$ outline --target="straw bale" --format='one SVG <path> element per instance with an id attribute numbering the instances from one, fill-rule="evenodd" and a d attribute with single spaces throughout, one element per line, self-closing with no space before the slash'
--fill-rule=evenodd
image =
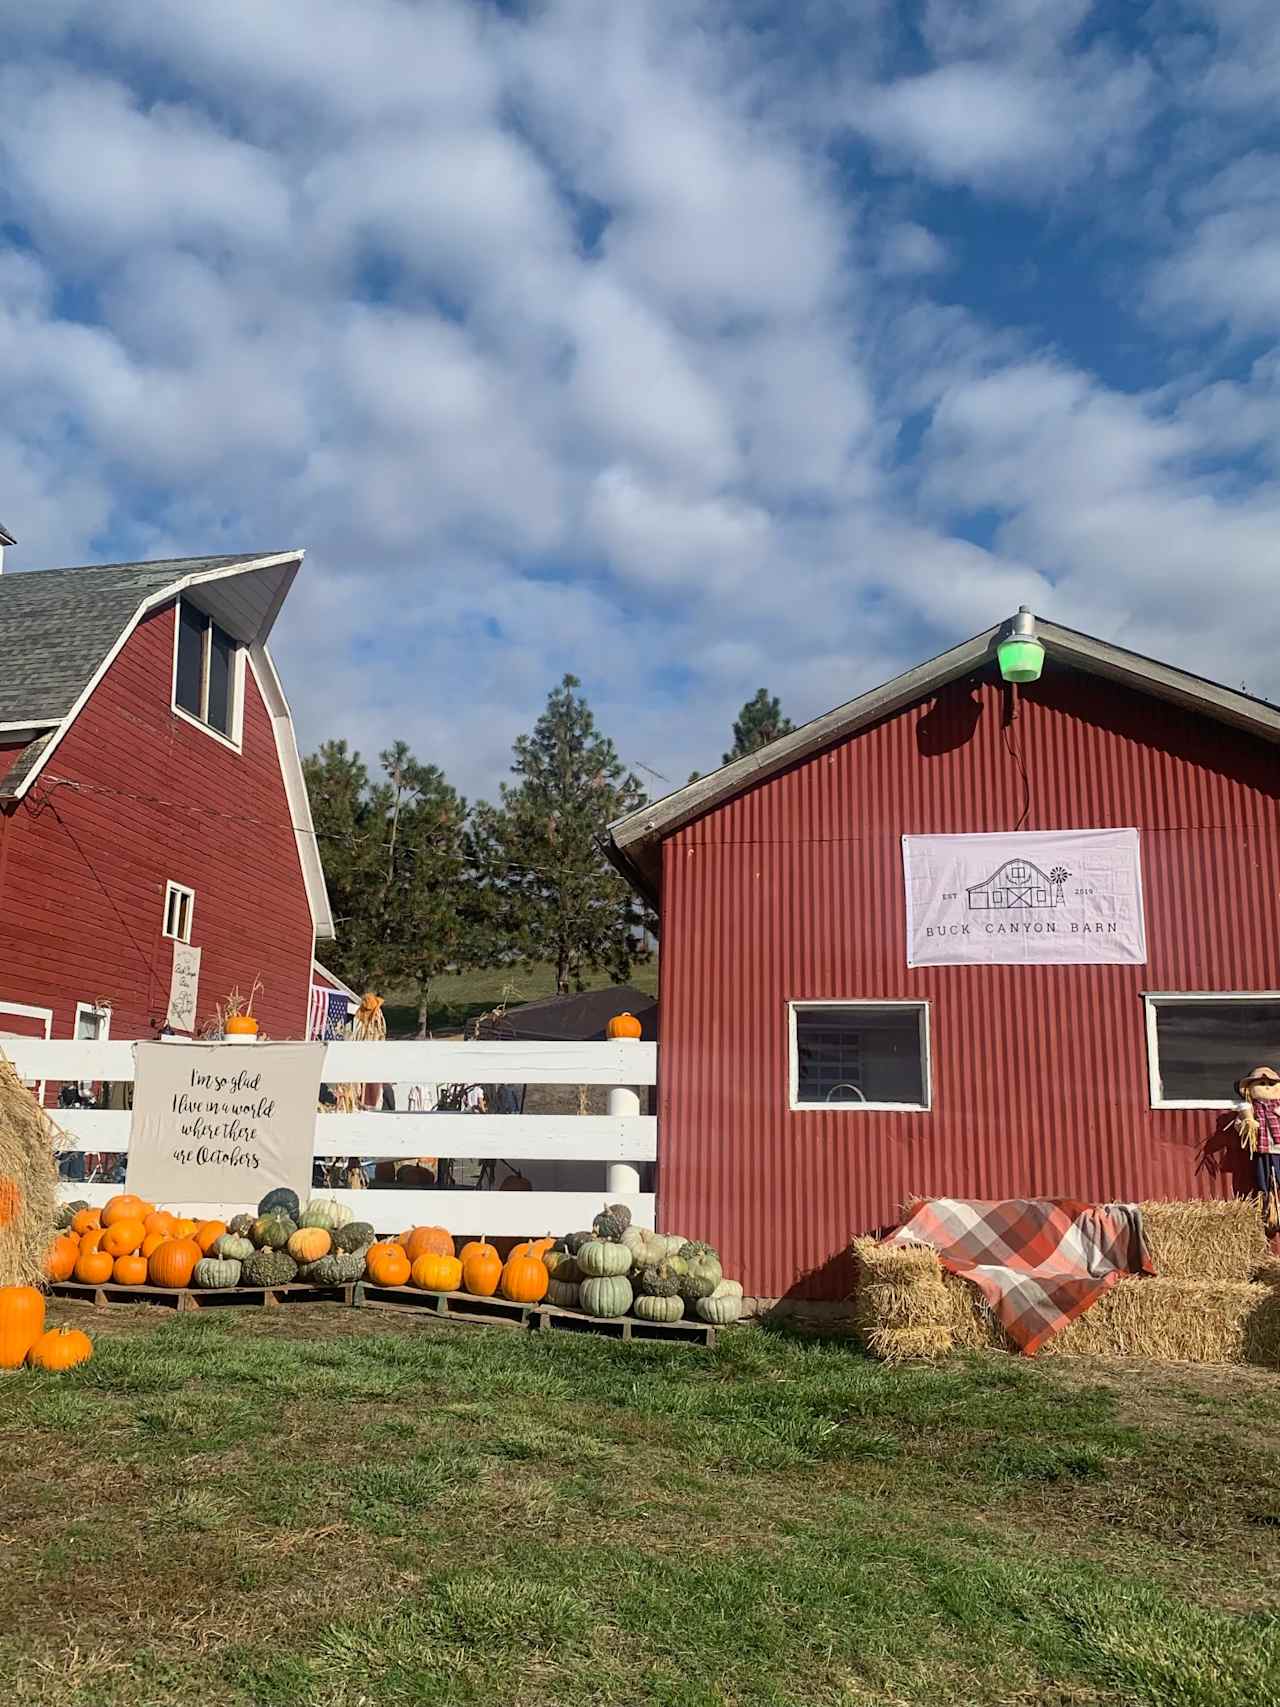
<path id="1" fill-rule="evenodd" d="M 886 1243 L 860 1236 L 852 1241 L 851 1251 L 858 1273 L 858 1282 L 910 1285 L 927 1276 L 936 1276 L 942 1271 L 938 1253 L 933 1247 L 920 1244 Z"/>
<path id="2" fill-rule="evenodd" d="M 952 1318 L 951 1300 L 941 1277 L 925 1273 L 915 1284 L 905 1285 L 862 1284 L 855 1297 L 855 1313 L 870 1324 L 885 1328 L 912 1327 L 926 1325 L 950 1327 Z"/>
<path id="3" fill-rule="evenodd" d="M 1170 1278 L 1124 1277 L 1084 1314 L 1076 1318 L 1042 1348 L 1040 1355 L 1102 1355 L 1160 1362 L 1179 1361 L 1280 1366 L 1280 1290 L 1262 1283 L 1193 1281 Z M 948 1284 L 953 1306 L 953 1338 L 961 1349 L 1015 1349 L 984 1299 L 971 1287 L 951 1276 Z"/>
<path id="4" fill-rule="evenodd" d="M 51 1241 L 57 1190 L 55 1148 L 62 1135 L 18 1076 L 8 1058 L 0 1050 L 0 1203 L 8 1214 L 0 1226 L 0 1285 L 43 1285 L 44 1258 Z"/>
<path id="5" fill-rule="evenodd" d="M 948 1326 L 925 1326 L 890 1328 L 874 1328 L 863 1331 L 862 1338 L 867 1350 L 874 1356 L 887 1363 L 898 1363 L 912 1360 L 940 1358 L 950 1353 L 953 1347 L 953 1339 Z"/>
<path id="6" fill-rule="evenodd" d="M 1257 1267 L 1269 1254 L 1258 1197 L 1223 1200 L 1147 1202 L 1140 1205 L 1144 1232 L 1158 1275 L 1163 1278 L 1216 1282 L 1244 1282 L 1251 1279 Z"/>
<path id="7" fill-rule="evenodd" d="M 1271 1287 L 1280 1287 L 1280 1258 L 1270 1256 L 1258 1266 L 1253 1276 L 1255 1282 Z"/>

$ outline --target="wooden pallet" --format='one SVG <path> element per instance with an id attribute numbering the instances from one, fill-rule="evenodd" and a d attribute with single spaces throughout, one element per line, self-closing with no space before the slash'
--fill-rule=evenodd
<path id="1" fill-rule="evenodd" d="M 339 1303 L 350 1307 L 355 1301 L 356 1283 L 323 1288 L 300 1281 L 276 1287 L 241 1286 L 223 1289 L 169 1288 L 149 1285 L 127 1286 L 111 1283 L 96 1285 L 69 1281 L 50 1284 L 50 1291 L 55 1296 L 88 1304 L 100 1310 L 114 1304 L 148 1304 L 166 1306 L 182 1313 L 213 1307 L 252 1307 L 275 1308 L 291 1303 Z"/>
<path id="2" fill-rule="evenodd" d="M 717 1339 L 717 1328 L 699 1320 L 664 1323 L 646 1322 L 634 1317 L 601 1318 L 542 1304 L 537 1310 L 538 1320 L 533 1326 L 542 1331 L 592 1332 L 626 1341 L 660 1341 L 714 1349 Z"/>
<path id="3" fill-rule="evenodd" d="M 533 1326 L 531 1318 L 540 1307 L 533 1304 L 517 1303 L 497 1297 L 485 1298 L 462 1292 L 439 1293 L 408 1286 L 377 1286 L 366 1281 L 358 1284 L 355 1303 L 366 1307 L 394 1311 L 421 1311 L 454 1321 L 507 1326 L 524 1329 Z"/>
<path id="4" fill-rule="evenodd" d="M 668 1324 L 648 1323 L 632 1317 L 600 1318 L 548 1305 L 515 1303 L 498 1297 L 483 1298 L 462 1292 L 432 1293 L 413 1287 L 377 1287 L 366 1281 L 357 1285 L 357 1305 L 394 1311 L 423 1311 L 452 1321 L 501 1325 L 537 1331 L 553 1330 L 594 1333 L 627 1341 L 640 1340 L 662 1341 L 711 1348 L 716 1344 L 716 1328 L 697 1320 Z"/>

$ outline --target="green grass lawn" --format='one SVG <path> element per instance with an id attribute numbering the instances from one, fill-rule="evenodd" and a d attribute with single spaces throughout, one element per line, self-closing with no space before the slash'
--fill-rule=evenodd
<path id="1" fill-rule="evenodd" d="M 432 987 L 430 1028 L 436 1033 L 460 1030 L 468 1020 L 488 1012 L 505 1000 L 512 1006 L 555 994 L 555 969 L 550 964 L 461 973 L 437 979 Z M 405 991 L 387 991 L 388 1034 L 395 1036 L 415 1036 L 418 1022 L 416 1004 Z M 634 967 L 627 983 L 650 995 L 657 995 L 658 966 L 656 958 Z M 599 989 L 611 986 L 615 980 L 603 972 L 587 979 L 587 989 Z"/>
<path id="2" fill-rule="evenodd" d="M 1280 1422 L 1280 1380 L 1253 1372 L 1134 1371 L 1098 1364 L 1027 1365 L 993 1355 L 931 1368 L 882 1369 L 845 1344 L 789 1341 L 752 1328 L 725 1335 L 717 1353 L 450 1327 L 406 1317 L 311 1306 L 158 1319 L 144 1308 L 96 1317 L 97 1357 L 70 1377 L 14 1375 L 0 1385 L 4 1611 L 0 1639 L 0 1700 L 71 1707 L 142 1707 L 209 1700 L 221 1707 L 407 1707 L 411 1703 L 568 1707 L 591 1703 L 712 1704 L 1150 1704 L 1154 1707 L 1257 1707 L 1280 1699 L 1280 1482 L 1273 1445 Z M 88 1312 L 58 1305 L 50 1313 L 84 1323 Z"/>

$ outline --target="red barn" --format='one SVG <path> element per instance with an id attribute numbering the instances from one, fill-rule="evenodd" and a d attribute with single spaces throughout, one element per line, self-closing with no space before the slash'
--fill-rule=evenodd
<path id="1" fill-rule="evenodd" d="M 1239 1146 L 1226 1129 L 1235 1078 L 1260 1061 L 1280 1061 L 1280 712 L 1275 707 L 1053 624 L 1040 623 L 1044 671 L 1034 686 L 1005 686 L 995 654 L 1008 626 L 989 631 L 614 826 L 610 856 L 661 912 L 659 1201 L 661 1225 L 711 1240 L 755 1294 L 839 1299 L 851 1289 L 845 1254 L 851 1235 L 892 1225 L 912 1194 L 981 1197 L 1063 1194 L 1101 1200 L 1227 1195 L 1241 1183 Z M 1048 866 L 1024 832 L 1113 831 L 1134 851 L 1135 937 L 1119 949 L 1104 884 L 1079 881 L 1094 854 Z M 905 859 L 912 848 L 946 859 L 974 845 L 903 840 L 1003 832 L 1002 858 L 931 896 L 915 889 L 910 955 Z"/>
<path id="2" fill-rule="evenodd" d="M 256 977 L 263 986 L 254 1006 L 266 1034 L 306 1037 L 315 940 L 334 934 L 291 718 L 266 642 L 303 557 L 293 553 L 210 557 L 0 575 L 0 1034 L 145 1038 L 166 1024 L 176 951 L 199 948 L 197 1025 L 235 988 L 247 995 Z"/>

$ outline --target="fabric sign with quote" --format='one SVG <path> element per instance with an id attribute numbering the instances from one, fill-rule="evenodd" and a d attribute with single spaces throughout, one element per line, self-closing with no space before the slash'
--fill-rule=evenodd
<path id="1" fill-rule="evenodd" d="M 288 1186 L 305 1198 L 310 1189 L 316 1112 L 325 1047 L 320 1043 L 145 1043 L 138 1044 L 125 1189 L 151 1201 L 172 1204 L 255 1204 L 272 1187 Z"/>
<path id="2" fill-rule="evenodd" d="M 1121 963 L 1142 964 L 1147 960 L 1138 830 L 1129 828 L 1080 831 L 1047 831 L 903 837 L 908 965 Z"/>

